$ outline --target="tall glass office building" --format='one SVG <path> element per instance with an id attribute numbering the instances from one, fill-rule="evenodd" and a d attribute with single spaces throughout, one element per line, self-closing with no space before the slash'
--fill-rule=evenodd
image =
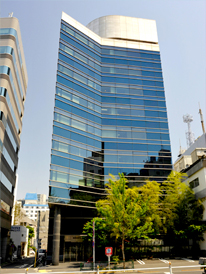
<path id="1" fill-rule="evenodd" d="M 107 16 L 96 19 L 85 27 L 64 13 L 62 13 L 55 99 L 49 193 L 50 216 L 49 241 L 49 252 L 52 256 L 53 264 L 58 264 L 59 260 L 83 260 L 86 253 L 81 237 L 83 225 L 96 215 L 95 202 L 105 196 L 104 186 L 110 174 L 124 173 L 128 180 L 130 187 L 141 185 L 148 179 L 160 182 L 166 178 L 172 168 L 167 114 L 159 48 L 155 21 L 121 16 Z"/>

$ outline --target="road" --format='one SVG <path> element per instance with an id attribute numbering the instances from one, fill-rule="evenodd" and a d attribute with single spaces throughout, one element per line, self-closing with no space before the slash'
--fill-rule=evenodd
<path id="1" fill-rule="evenodd" d="M 126 271 L 120 271 L 116 272 L 117 274 L 132 273 L 139 273 L 170 274 L 169 267 L 169 263 L 170 261 L 173 268 L 171 273 L 176 274 L 200 274 L 204 271 L 200 269 L 199 264 L 197 260 L 191 260 L 182 258 L 178 260 L 172 259 L 173 260 L 158 258 L 160 259 L 146 260 L 135 260 L 134 265 L 134 271 L 124 270 Z M 59 266 L 54 266 L 50 265 L 46 266 L 42 266 L 38 268 L 29 268 L 28 273 L 51 273 L 49 274 L 56 273 L 73 273 L 81 270 L 79 267 L 80 263 L 76 262 L 68 262 L 64 263 L 60 263 Z M 6 266 L 1 269 L 0 273 L 4 274 L 15 273 L 20 273 L 25 274 L 25 269 L 29 267 L 32 263 L 33 265 L 34 258 L 27 258 L 19 262 L 14 263 L 11 265 Z M 106 271 L 107 274 L 112 273 L 116 273 L 112 271 L 112 272 Z M 183 267 L 181 268 L 174 268 L 176 267 Z M 196 267 L 190 267 L 194 265 Z M 86 270 L 88 269 L 83 269 Z"/>

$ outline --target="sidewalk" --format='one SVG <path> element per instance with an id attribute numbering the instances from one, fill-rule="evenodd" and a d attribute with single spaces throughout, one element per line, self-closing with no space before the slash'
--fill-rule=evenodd
<path id="1" fill-rule="evenodd" d="M 55 266 L 51 264 L 49 265 L 37 267 L 37 269 L 42 270 L 46 270 L 46 271 L 50 270 L 55 271 L 59 272 L 57 271 L 63 272 L 61 271 L 75 272 L 80 271 L 80 264 L 85 262 L 67 262 L 61 263 L 60 261 L 59 265 Z"/>
<path id="2" fill-rule="evenodd" d="M 83 269 L 80 269 L 80 264 L 84 264 L 86 262 L 80 261 L 78 262 L 63 262 L 65 263 L 60 262 L 59 265 L 55 266 L 51 264 L 49 265 L 37 267 L 36 270 L 37 268 L 39 272 L 50 271 L 61 272 L 66 271 L 70 272 L 87 271 L 88 271 L 88 274 L 90 270 L 92 273 L 92 270 L 88 267 L 83 267 Z M 96 267 L 98 264 L 98 262 L 96 262 Z M 126 268 L 125 270 L 127 270 Z"/>

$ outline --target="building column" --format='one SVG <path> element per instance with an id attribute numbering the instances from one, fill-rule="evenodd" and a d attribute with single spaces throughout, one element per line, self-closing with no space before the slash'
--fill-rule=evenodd
<path id="1" fill-rule="evenodd" d="M 7 257 L 6 259 L 7 251 L 8 240 L 7 236 L 3 236 L 2 234 L 1 243 L 1 247 L 0 245 L 1 250 L 0 255 L 1 256 L 0 261 L 1 263 L 6 261 Z"/>
<path id="2" fill-rule="evenodd" d="M 55 265 L 59 265 L 59 261 L 60 243 L 60 237 L 61 219 L 61 210 L 59 206 L 55 206 L 54 215 L 53 235 L 53 245 L 52 260 L 52 264 Z"/>

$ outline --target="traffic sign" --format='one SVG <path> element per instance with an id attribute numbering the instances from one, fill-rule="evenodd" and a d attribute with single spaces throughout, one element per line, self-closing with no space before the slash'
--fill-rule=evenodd
<path id="1" fill-rule="evenodd" d="M 105 255 L 107 256 L 111 256 L 113 253 L 113 248 L 111 247 L 105 247 Z"/>

